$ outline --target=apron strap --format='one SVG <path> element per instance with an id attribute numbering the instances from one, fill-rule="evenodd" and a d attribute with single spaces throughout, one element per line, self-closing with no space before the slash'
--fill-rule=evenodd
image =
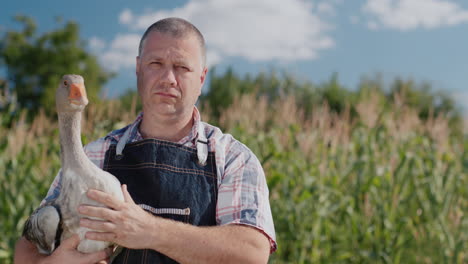
<path id="1" fill-rule="evenodd" d="M 202 166 L 206 165 L 207 158 L 208 154 L 208 141 L 205 134 L 205 130 L 204 129 L 201 120 L 200 122 L 199 120 L 197 130 L 198 128 L 198 137 L 196 143 L 198 161 Z"/>
<path id="2" fill-rule="evenodd" d="M 123 150 L 127 142 L 130 137 L 130 134 L 132 129 L 129 127 L 125 132 L 121 139 L 119 141 L 116 147 L 116 159 L 119 160 L 123 157 Z"/>

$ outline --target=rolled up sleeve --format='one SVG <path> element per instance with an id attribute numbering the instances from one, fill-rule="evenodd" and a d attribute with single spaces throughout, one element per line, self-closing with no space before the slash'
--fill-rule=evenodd
<path id="1" fill-rule="evenodd" d="M 217 213 L 217 225 L 236 224 L 247 225 L 255 228 L 268 237 L 270 243 L 270 253 L 274 252 L 277 247 L 273 220 L 269 200 L 269 192 L 262 166 L 256 156 L 246 147 L 240 143 L 234 145 L 226 157 L 227 159 L 218 192 Z"/>

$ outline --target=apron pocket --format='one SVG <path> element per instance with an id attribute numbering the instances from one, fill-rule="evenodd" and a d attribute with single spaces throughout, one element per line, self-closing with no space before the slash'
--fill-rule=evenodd
<path id="1" fill-rule="evenodd" d="M 189 207 L 181 209 L 179 208 L 155 208 L 145 204 L 138 204 L 141 208 L 155 215 L 169 219 L 186 223 L 189 223 L 190 215 L 190 209 Z"/>

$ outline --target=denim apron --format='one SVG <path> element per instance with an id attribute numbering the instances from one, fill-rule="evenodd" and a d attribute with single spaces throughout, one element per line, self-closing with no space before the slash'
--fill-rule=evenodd
<path id="1" fill-rule="evenodd" d="M 215 158 L 214 152 L 209 152 L 208 143 L 204 131 L 199 123 L 196 148 L 191 148 L 175 143 L 153 139 L 148 139 L 126 144 L 131 132 L 128 128 L 117 144 L 111 145 L 105 156 L 104 169 L 117 177 L 122 184 L 126 184 L 129 192 L 133 199 L 138 205 L 151 214 L 197 226 L 216 226 L 217 180 Z M 162 254 L 153 250 L 145 249 L 137 250 L 124 248 L 120 254 L 114 259 L 113 263 L 178 263 Z"/>

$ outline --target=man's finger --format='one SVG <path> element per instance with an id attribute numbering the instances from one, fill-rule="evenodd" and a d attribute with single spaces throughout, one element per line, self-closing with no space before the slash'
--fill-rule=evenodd
<path id="1" fill-rule="evenodd" d="M 112 195 L 95 189 L 92 189 L 88 190 L 87 195 L 88 197 L 107 206 L 114 209 L 118 209 L 122 202 L 117 199 Z"/>
<path id="2" fill-rule="evenodd" d="M 127 185 L 125 184 L 123 184 L 122 187 L 123 197 L 124 195 L 124 200 L 125 202 L 129 202 L 134 204 L 134 202 L 132 198 L 127 189 Z"/>
<path id="3" fill-rule="evenodd" d="M 70 249 L 76 249 L 80 242 L 80 238 L 78 234 L 74 234 L 74 235 L 68 238 L 62 242 L 62 247 Z"/>
<path id="4" fill-rule="evenodd" d="M 112 209 L 100 207 L 85 205 L 80 205 L 78 209 L 78 212 L 87 216 L 100 218 L 106 220 L 111 221 L 115 220 L 116 216 L 116 211 L 112 210 Z"/>
<path id="5" fill-rule="evenodd" d="M 114 238 L 115 240 L 116 236 L 115 233 L 107 232 L 95 232 L 89 231 L 88 233 L 87 231 L 85 236 L 87 239 L 94 240 L 103 241 L 114 242 L 115 244 Z"/>
<path id="6" fill-rule="evenodd" d="M 85 227 L 87 227 L 94 230 L 109 232 L 115 231 L 116 227 L 114 223 L 107 221 L 98 220 L 94 220 L 83 218 L 80 221 L 80 226 Z"/>

